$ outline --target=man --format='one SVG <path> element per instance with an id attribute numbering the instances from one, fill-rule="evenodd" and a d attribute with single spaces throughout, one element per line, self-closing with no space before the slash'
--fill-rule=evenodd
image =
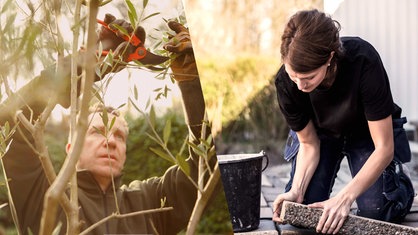
<path id="1" fill-rule="evenodd" d="M 109 121 L 115 118 L 114 124 L 108 133 L 99 112 L 90 113 L 89 119 L 90 123 L 87 131 L 83 148 L 78 163 L 77 178 L 78 184 L 79 218 L 82 223 L 81 231 L 117 211 L 117 206 L 121 214 L 159 208 L 161 207 L 161 200 L 166 199 L 165 206 L 174 207 L 170 211 L 128 217 L 123 219 L 112 219 L 94 229 L 91 234 L 176 234 L 186 227 L 196 199 L 196 189 L 183 172 L 176 166 L 169 168 L 162 177 L 149 179 L 144 181 L 134 181 L 128 186 L 120 186 L 120 177 L 126 157 L 126 144 L 128 129 L 125 120 L 112 111 L 108 110 Z M 25 140 L 29 140 L 33 145 L 34 141 L 30 134 L 26 132 L 22 135 L 16 131 L 10 149 L 4 157 L 4 166 L 8 176 L 12 196 L 19 224 L 18 228 L 22 234 L 37 234 L 40 228 L 40 221 L 42 213 L 44 196 L 49 184 L 42 168 L 40 160 L 34 150 Z M 190 132 L 190 140 L 196 142 L 196 137 L 200 136 L 205 109 L 204 102 L 190 41 L 187 29 L 175 22 L 170 22 L 169 26 L 178 34 L 167 43 L 164 48 L 179 55 L 170 64 L 182 94 L 186 119 Z M 63 105 L 69 104 L 69 67 L 64 69 L 67 75 L 59 82 L 54 68 L 42 72 L 40 76 L 34 79 L 14 95 L 8 98 L 0 107 L 0 124 L 3 125 L 6 121 L 17 124 L 13 121 L 14 110 L 21 109 L 28 118 L 30 109 L 36 119 L 47 103 L 46 99 L 57 93 L 59 103 Z M 126 59 L 127 54 L 120 49 L 122 44 L 126 47 L 126 42 L 117 37 L 106 27 L 102 27 L 99 33 L 99 40 L 103 46 L 104 50 L 114 49 L 116 55 Z M 196 179 L 198 156 L 191 151 L 187 161 L 190 165 L 192 178 Z M 66 220 L 64 214 L 61 210 L 57 216 L 62 224 L 61 233 L 66 232 Z M 114 21 L 114 16 L 104 21 L 113 21 L 122 27 L 130 27 L 128 22 L 121 20 Z M 113 194 L 113 182 L 117 192 Z M 128 53 L 136 48 L 128 48 Z M 69 144 L 66 149 L 71 150 Z"/>

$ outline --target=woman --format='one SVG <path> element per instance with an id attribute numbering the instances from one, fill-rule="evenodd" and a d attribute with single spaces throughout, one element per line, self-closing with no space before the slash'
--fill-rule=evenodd
<path id="1" fill-rule="evenodd" d="M 318 233 L 337 233 L 350 212 L 351 205 L 356 201 L 358 209 L 357 215 L 393 222 L 400 222 L 409 211 L 414 197 L 414 191 L 410 180 L 403 172 L 401 163 L 411 160 L 408 142 L 402 126 L 407 120 L 400 117 L 401 109 L 393 102 L 388 77 L 377 51 L 367 42 L 357 37 L 339 37 L 340 24 L 321 12 L 312 10 L 299 12 L 292 16 L 285 28 L 282 37 L 281 53 L 283 65 L 278 72 L 275 81 L 280 108 L 291 130 L 284 157 L 293 161 L 290 181 L 286 187 L 286 192 L 277 196 L 274 205 L 273 221 L 282 222 L 279 217 L 281 204 L 285 200 L 307 204 L 311 207 L 318 207 L 324 209 L 316 229 Z M 331 199 L 330 195 L 339 165 L 343 157 L 347 157 L 353 179 Z"/>

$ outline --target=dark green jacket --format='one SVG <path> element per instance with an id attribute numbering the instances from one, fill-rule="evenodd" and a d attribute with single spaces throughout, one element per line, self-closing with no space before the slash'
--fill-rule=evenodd
<path id="1" fill-rule="evenodd" d="M 157 208 L 161 208 L 161 199 L 166 198 L 166 206 L 171 206 L 175 209 L 170 211 L 130 217 L 123 219 L 113 219 L 94 230 L 92 234 L 175 234 L 186 227 L 196 199 L 196 190 L 178 167 L 170 167 L 162 177 L 157 177 L 142 181 L 134 181 L 128 186 L 120 186 L 120 179 L 115 179 L 117 187 L 117 199 L 121 214 Z M 13 137 L 13 143 L 4 158 L 5 169 L 10 182 L 11 191 L 19 222 L 19 229 L 27 235 L 29 230 L 36 234 L 39 230 L 43 206 L 43 197 L 49 185 L 38 157 L 32 149 L 26 144 L 21 135 L 16 133 Z M 77 174 L 80 212 L 79 213 L 80 219 L 83 223 L 82 230 L 116 211 L 114 195 L 111 188 L 106 192 L 102 191 L 90 172 L 80 170 Z M 44 72 L 19 91 L 17 95 L 8 98 L 0 107 L 0 124 L 3 125 L 5 121 L 11 122 L 10 114 L 17 108 L 22 107 L 22 98 L 32 109 L 36 118 L 45 106 L 45 97 L 51 97 L 53 92 L 62 90 L 60 96 L 66 96 L 60 100 L 68 99 L 67 89 L 57 89 L 51 82 L 51 73 Z M 180 82 L 179 86 L 182 93 L 186 120 L 189 127 L 190 136 L 200 136 L 200 130 L 205 110 L 203 97 L 199 79 L 193 81 Z M 197 157 L 192 152 L 188 160 L 192 171 L 192 177 L 196 178 L 197 164 Z M 61 210 L 59 217 L 63 225 L 61 232 L 65 233 L 66 222 L 64 214 Z M 33 142 L 32 137 L 26 132 L 25 137 Z M 23 108 L 24 111 L 28 117 L 27 109 Z"/>

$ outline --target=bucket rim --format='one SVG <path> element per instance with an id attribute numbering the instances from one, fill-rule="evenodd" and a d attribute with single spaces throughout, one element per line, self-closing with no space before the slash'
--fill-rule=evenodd
<path id="1" fill-rule="evenodd" d="M 259 153 L 247 153 L 233 154 L 229 154 L 217 155 L 218 160 L 218 164 L 236 163 L 241 162 L 249 161 L 259 159 L 257 158 L 262 158 L 266 155 L 264 151 L 263 151 Z"/>

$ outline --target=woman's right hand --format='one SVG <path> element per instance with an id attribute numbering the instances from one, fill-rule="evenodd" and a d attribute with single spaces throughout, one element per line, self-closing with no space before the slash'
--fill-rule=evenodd
<path id="1" fill-rule="evenodd" d="M 302 203 L 303 199 L 303 196 L 300 194 L 291 190 L 290 191 L 282 194 L 279 194 L 276 198 L 273 203 L 273 221 L 280 223 L 285 223 L 280 219 L 280 215 L 282 204 L 285 201 L 289 201 L 298 203 Z"/>

